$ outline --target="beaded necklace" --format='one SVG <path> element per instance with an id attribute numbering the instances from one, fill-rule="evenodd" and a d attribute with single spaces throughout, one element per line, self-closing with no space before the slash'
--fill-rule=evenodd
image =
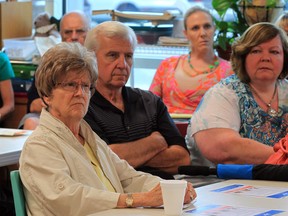
<path id="1" fill-rule="evenodd" d="M 219 63 L 218 59 L 216 55 L 214 55 L 214 61 L 213 65 L 209 65 L 208 68 L 209 66 L 209 70 L 200 71 L 200 70 L 195 69 L 191 62 L 190 57 L 191 59 L 191 51 L 190 51 L 187 58 L 187 61 L 191 69 L 195 71 L 196 73 L 196 74 L 192 76 L 196 76 L 200 74 L 204 74 L 211 73 L 213 69 L 217 67 L 219 64 Z"/>

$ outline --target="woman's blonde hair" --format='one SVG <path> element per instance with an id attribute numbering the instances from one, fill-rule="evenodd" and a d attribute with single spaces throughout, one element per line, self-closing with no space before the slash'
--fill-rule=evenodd
<path id="1" fill-rule="evenodd" d="M 185 15 L 184 16 L 183 25 L 184 23 L 184 29 L 187 30 L 187 19 L 193 14 L 197 12 L 202 12 L 208 14 L 211 18 L 213 27 L 214 25 L 215 27 L 214 18 L 210 12 L 210 11 L 206 9 L 199 6 L 194 6 L 192 7 L 186 11 Z"/>

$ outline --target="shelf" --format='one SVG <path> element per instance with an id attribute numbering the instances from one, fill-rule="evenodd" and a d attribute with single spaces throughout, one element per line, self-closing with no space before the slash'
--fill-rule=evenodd
<path id="1" fill-rule="evenodd" d="M 92 15 L 94 15 L 109 14 L 112 18 L 112 20 L 117 20 L 120 18 L 122 18 L 134 20 L 147 20 L 152 22 L 153 24 L 158 25 L 159 23 L 163 23 L 163 21 L 171 21 L 175 19 L 177 17 L 182 16 L 181 12 L 177 10 L 168 10 L 162 13 L 146 12 L 134 12 L 126 11 L 110 10 L 106 9 L 108 10 L 94 10 L 92 11 Z"/>

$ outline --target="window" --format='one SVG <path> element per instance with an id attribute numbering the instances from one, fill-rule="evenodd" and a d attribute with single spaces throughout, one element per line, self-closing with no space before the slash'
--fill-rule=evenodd
<path id="1" fill-rule="evenodd" d="M 65 12 L 76 10 L 82 10 L 91 18 L 92 26 L 107 20 L 112 20 L 110 15 L 102 15 L 92 16 L 92 10 L 115 9 L 121 11 L 146 12 L 163 12 L 167 10 L 177 10 L 181 13 L 184 13 L 186 9 L 193 5 L 198 5 L 211 8 L 211 1 L 203 0 L 204 1 L 198 0 L 108 0 L 104 1 L 96 0 L 63 0 L 32 0 L 33 4 L 33 17 L 35 17 L 41 12 L 47 11 L 56 18 L 60 19 Z M 129 80 L 127 85 L 144 89 L 148 89 L 158 66 L 163 59 L 173 55 L 180 55 L 188 52 L 188 47 L 160 46 L 156 46 L 159 36 L 171 36 L 173 29 L 173 23 L 168 23 L 155 26 L 149 21 L 145 21 L 129 20 L 129 24 L 135 31 L 139 39 L 139 45 L 135 51 L 134 60 L 134 66 Z"/>

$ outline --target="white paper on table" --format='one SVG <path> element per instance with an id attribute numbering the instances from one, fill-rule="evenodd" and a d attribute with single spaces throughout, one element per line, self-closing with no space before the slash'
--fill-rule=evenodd
<path id="1" fill-rule="evenodd" d="M 287 188 L 279 187 L 272 187 L 260 186 L 256 186 L 241 184 L 233 184 L 231 185 L 225 186 L 217 189 L 213 189 L 212 192 L 218 192 L 234 194 L 248 196 L 264 197 L 269 198 L 273 198 L 277 199 L 287 197 L 288 195 L 288 190 Z"/>
<path id="2" fill-rule="evenodd" d="M 18 129 L 1 128 L 0 128 L 0 136 L 17 136 L 29 134 L 30 131 Z"/>
<path id="3" fill-rule="evenodd" d="M 185 211 L 185 216 L 191 215 L 206 216 L 212 216 L 210 215 L 217 216 L 224 216 L 239 215 L 243 216 L 260 215 L 262 216 L 267 215 L 275 215 L 280 214 L 286 212 L 282 210 L 272 209 L 266 209 L 249 207 L 237 206 L 220 205 L 214 204 L 210 204 L 212 205 L 208 205 L 202 206 L 192 210 Z"/>

